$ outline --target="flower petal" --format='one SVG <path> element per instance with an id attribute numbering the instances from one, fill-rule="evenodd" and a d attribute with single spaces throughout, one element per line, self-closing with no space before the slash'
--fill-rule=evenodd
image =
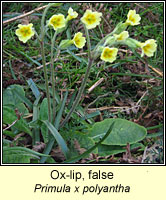
<path id="1" fill-rule="evenodd" d="M 51 25 L 54 29 L 55 30 L 62 28 L 66 26 L 66 21 L 64 15 L 60 14 L 56 15 L 53 15 L 49 20 L 48 25 Z"/>
<path id="2" fill-rule="evenodd" d="M 136 10 L 130 10 L 128 13 L 126 23 L 129 25 L 134 26 L 140 24 L 140 22 L 141 18 L 139 14 L 136 14 Z"/>
<path id="3" fill-rule="evenodd" d="M 85 24 L 87 29 L 92 29 L 96 27 L 96 26 L 100 24 L 102 13 L 98 12 L 92 12 L 92 11 L 88 9 L 87 11 L 86 9 L 86 11 L 81 19 L 81 21 Z"/>
<path id="4" fill-rule="evenodd" d="M 80 32 L 79 32 L 75 34 L 73 40 L 72 40 L 76 47 L 81 48 L 83 48 L 84 44 L 85 46 L 86 41 L 85 37 L 81 36 L 84 35 Z"/>
<path id="5" fill-rule="evenodd" d="M 19 40 L 23 42 L 24 43 L 25 43 L 33 36 L 34 36 L 35 33 L 32 27 L 33 27 L 33 24 L 31 23 L 32 24 L 24 25 L 19 24 L 18 27 L 20 28 L 16 29 L 15 34 L 18 36 Z"/>
<path id="6" fill-rule="evenodd" d="M 100 58 L 105 61 L 108 62 L 112 63 L 115 59 L 116 61 L 116 58 L 118 50 L 117 48 L 113 48 L 105 47 L 103 50 Z"/>

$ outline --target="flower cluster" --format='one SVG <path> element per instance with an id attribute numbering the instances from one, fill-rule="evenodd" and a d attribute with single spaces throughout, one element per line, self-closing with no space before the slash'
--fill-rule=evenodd
<path id="1" fill-rule="evenodd" d="M 66 27 L 68 21 L 73 19 L 77 17 L 78 15 L 79 14 L 70 7 L 68 11 L 68 15 L 65 20 L 65 16 L 62 14 L 53 15 L 48 21 L 47 27 L 48 26 L 52 27 L 56 32 L 59 29 Z M 31 39 L 32 36 L 34 36 L 35 32 L 32 27 L 34 25 L 31 23 L 27 25 L 23 25 L 19 24 L 18 27 L 19 28 L 15 31 L 17 32 L 15 32 L 21 42 L 25 43 L 30 39 Z"/>
<path id="2" fill-rule="evenodd" d="M 119 44 L 124 44 L 130 46 L 128 47 L 137 48 L 141 48 L 142 52 L 141 56 L 145 55 L 149 57 L 153 56 L 157 48 L 156 40 L 152 39 L 150 39 L 144 42 L 140 42 L 129 37 L 129 35 L 128 31 L 126 31 L 127 26 L 134 26 L 140 24 L 141 17 L 138 13 L 137 15 L 135 10 L 129 10 L 126 21 L 123 23 L 121 22 L 117 25 L 112 33 L 108 34 L 108 38 L 107 35 L 105 41 L 103 45 L 99 47 L 100 54 L 100 58 L 105 61 L 111 63 L 116 60 L 117 52 L 118 54 L 118 49 L 114 47 L 118 45 Z M 73 20 L 71 19 L 77 18 L 78 14 L 76 11 L 75 11 L 70 7 L 68 10 L 68 14 L 66 18 L 63 14 L 58 14 L 54 15 L 48 20 L 48 24 L 47 25 L 51 27 L 56 31 L 66 27 L 68 21 Z M 88 9 L 87 9 L 83 16 L 82 16 L 80 20 L 84 24 L 86 29 L 92 29 L 99 25 L 101 20 L 102 14 L 103 13 L 97 12 L 93 12 L 92 10 Z M 17 37 L 18 35 L 19 40 L 25 43 L 33 36 L 34 36 L 35 32 L 33 28 L 33 24 L 23 25 L 19 24 L 17 29 L 16 32 Z M 84 36 L 83 38 L 83 33 L 79 32 L 74 34 L 74 36 L 72 40 L 64 40 L 59 44 L 60 48 L 66 48 L 73 44 L 78 48 L 82 48 L 85 46 L 86 40 Z"/>
<path id="3" fill-rule="evenodd" d="M 125 23 L 119 23 L 113 32 L 114 33 L 112 37 L 111 33 L 110 36 L 105 40 L 104 47 L 106 48 L 99 48 L 102 49 L 102 53 L 100 57 L 101 59 L 105 61 L 112 62 L 114 61 L 117 53 L 117 49 L 116 51 L 111 51 L 109 47 L 110 46 L 117 45 L 120 43 L 121 43 L 133 48 L 141 48 L 142 52 L 141 57 L 142 57 L 145 55 L 149 57 L 153 56 L 157 48 L 156 40 L 152 39 L 150 39 L 144 42 L 140 42 L 136 40 L 129 37 L 129 32 L 124 30 L 130 25 L 133 26 L 140 24 L 141 17 L 140 17 L 138 13 L 137 15 L 135 10 L 130 10 L 127 15 L 127 21 L 126 19 Z"/>

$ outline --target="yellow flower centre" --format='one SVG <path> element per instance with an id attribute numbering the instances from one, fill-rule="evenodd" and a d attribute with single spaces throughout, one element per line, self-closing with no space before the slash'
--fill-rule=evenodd
<path id="1" fill-rule="evenodd" d="M 150 51 L 148 50 L 151 48 L 150 44 L 147 44 L 147 45 L 143 47 L 144 52 Z"/>
<path id="2" fill-rule="evenodd" d="M 96 17 L 94 15 L 90 14 L 88 14 L 85 19 L 89 24 L 92 24 L 96 22 Z"/>
<path id="3" fill-rule="evenodd" d="M 29 27 L 23 27 L 20 31 L 23 35 L 25 37 L 29 35 L 30 35 L 31 32 Z"/>
<path id="4" fill-rule="evenodd" d="M 111 58 L 112 56 L 112 50 L 107 50 L 105 51 L 104 52 L 103 57 L 107 58 Z"/>
<path id="5" fill-rule="evenodd" d="M 136 21 L 134 17 L 130 15 L 129 18 L 130 21 L 134 23 L 136 22 Z"/>
<path id="6" fill-rule="evenodd" d="M 123 40 L 123 35 L 122 35 L 118 37 L 117 40 Z"/>
<path id="7" fill-rule="evenodd" d="M 78 46 L 80 43 L 80 39 L 76 38 L 78 39 L 75 39 L 75 42 Z"/>
<path id="8" fill-rule="evenodd" d="M 60 26 L 61 19 L 59 18 L 54 19 L 54 17 L 51 21 L 52 24 L 56 27 L 56 26 Z"/>

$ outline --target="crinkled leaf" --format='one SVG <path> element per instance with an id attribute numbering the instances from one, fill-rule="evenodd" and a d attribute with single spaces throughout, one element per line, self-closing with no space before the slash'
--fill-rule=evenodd
<path id="1" fill-rule="evenodd" d="M 40 156 L 49 156 L 47 155 L 46 155 L 39 153 L 27 148 L 23 147 L 3 147 L 3 161 L 4 165 L 6 163 L 30 163 L 30 159 L 40 159 L 39 155 Z"/>
<path id="2" fill-rule="evenodd" d="M 3 93 L 3 105 L 11 105 L 9 104 L 14 105 L 21 103 L 22 103 L 22 102 L 18 96 L 16 94 L 13 89 L 17 90 L 22 96 L 25 96 L 25 93 L 23 87 L 19 85 L 13 84 L 15 85 L 12 85 L 8 87 L 7 87 Z"/>
<path id="3" fill-rule="evenodd" d="M 109 128 L 112 123 L 115 122 L 113 129 L 110 134 L 107 138 L 102 144 L 109 145 L 126 145 L 127 143 L 132 144 L 142 140 L 146 137 L 147 133 L 147 131 L 144 127 L 130 121 L 123 119 L 118 118 L 114 119 L 113 118 L 111 119 L 105 119 L 104 121 L 95 123 L 90 131 L 89 137 L 90 135 L 96 142 L 98 141 L 105 135 Z"/>
<path id="4" fill-rule="evenodd" d="M 9 125 L 13 123 L 17 118 L 15 111 L 11 108 L 7 106 L 3 106 L 3 123 L 8 124 L 9 124 Z M 21 117 L 13 126 L 14 127 L 20 131 L 24 131 L 23 132 L 27 133 L 32 136 L 32 133 L 28 126 L 27 122 Z"/>

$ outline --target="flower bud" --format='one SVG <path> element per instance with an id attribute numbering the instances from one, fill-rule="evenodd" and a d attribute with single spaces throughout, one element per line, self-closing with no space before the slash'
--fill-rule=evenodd
<path id="1" fill-rule="evenodd" d="M 105 47 L 106 45 L 109 46 L 113 45 L 116 39 L 114 36 L 111 36 L 107 38 L 104 44 Z"/>
<path id="2" fill-rule="evenodd" d="M 120 22 L 120 24 L 119 22 L 115 28 L 112 33 L 115 34 L 119 34 L 124 31 L 125 31 L 128 25 L 126 23 Z"/>
<path id="3" fill-rule="evenodd" d="M 65 49 L 72 45 L 73 43 L 73 41 L 68 39 L 66 40 L 62 40 L 59 46 L 61 50 L 62 49 Z"/>
<path id="4" fill-rule="evenodd" d="M 136 40 L 131 38 L 127 38 L 124 42 L 124 44 L 130 47 L 135 49 L 139 47 L 140 47 L 141 42 L 140 44 L 140 42 Z"/>

